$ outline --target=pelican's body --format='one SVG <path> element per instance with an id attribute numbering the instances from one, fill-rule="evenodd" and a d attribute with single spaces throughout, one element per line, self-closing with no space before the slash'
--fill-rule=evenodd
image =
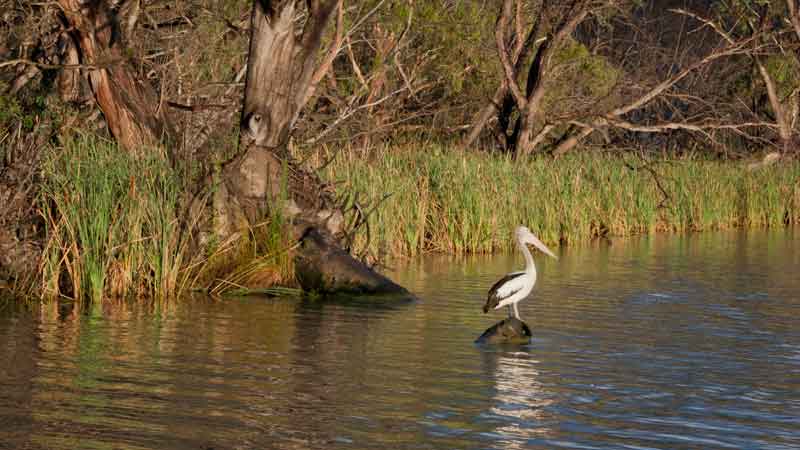
<path id="1" fill-rule="evenodd" d="M 536 269 L 531 252 L 527 247 L 527 243 L 533 245 L 546 254 L 556 259 L 556 256 L 526 227 L 520 226 L 515 229 L 515 236 L 518 246 L 524 257 L 526 262 L 525 270 L 508 274 L 496 282 L 489 290 L 486 303 L 483 308 L 485 314 L 491 309 L 499 309 L 506 306 L 509 308 L 509 316 L 513 316 L 519 319 L 517 303 L 528 296 L 536 283 L 537 275 Z"/>

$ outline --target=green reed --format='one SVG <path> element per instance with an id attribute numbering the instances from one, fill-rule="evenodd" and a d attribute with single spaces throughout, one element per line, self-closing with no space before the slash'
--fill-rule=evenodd
<path id="1" fill-rule="evenodd" d="M 357 192 L 374 201 L 391 194 L 369 217 L 369 241 L 363 232 L 356 244 L 378 254 L 413 255 L 428 251 L 455 253 L 480 253 L 509 250 L 511 230 L 518 224 L 526 224 L 547 243 L 576 242 L 603 236 L 621 236 L 662 231 L 686 231 L 715 230 L 733 227 L 778 226 L 800 222 L 800 163 L 791 161 L 751 171 L 740 162 L 722 162 L 696 159 L 648 160 L 626 154 L 576 153 L 557 160 L 541 156 L 520 162 L 503 155 L 466 152 L 433 144 L 391 147 L 370 151 L 346 149 L 326 168 L 326 176 L 344 191 Z"/>
<path id="2" fill-rule="evenodd" d="M 158 297 L 177 294 L 185 285 L 184 268 L 188 244 L 186 226 L 179 223 L 178 203 L 182 190 L 181 182 L 164 157 L 154 154 L 147 156 L 134 156 L 121 150 L 114 143 L 91 137 L 79 137 L 54 150 L 43 166 L 43 184 L 39 206 L 47 228 L 48 239 L 42 265 L 45 296 L 65 295 L 84 300 L 99 300 L 105 295 L 117 296 L 142 295 Z"/>

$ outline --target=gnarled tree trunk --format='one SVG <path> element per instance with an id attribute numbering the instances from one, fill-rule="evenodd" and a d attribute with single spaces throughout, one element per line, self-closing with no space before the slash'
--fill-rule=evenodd
<path id="1" fill-rule="evenodd" d="M 279 215 L 289 221 L 287 232 L 302 243 L 297 252 L 298 279 L 305 288 L 323 291 L 395 292 L 406 294 L 404 289 L 360 263 L 338 248 L 337 237 L 341 231 L 342 215 L 333 204 L 332 198 L 321 181 L 294 161 L 288 150 L 288 144 L 294 122 L 332 60 L 330 54 L 319 67 L 317 61 L 322 35 L 337 5 L 341 7 L 341 0 L 307 0 L 307 17 L 301 31 L 297 29 L 299 8 L 303 6 L 298 0 L 255 0 L 251 19 L 251 39 L 244 102 L 240 125 L 240 154 L 223 170 L 223 184 L 217 196 L 215 209 L 222 218 L 220 232 L 228 233 L 249 225 L 253 225 L 267 214 Z M 335 52 L 342 39 L 336 38 L 330 52 Z"/>
<path id="2" fill-rule="evenodd" d="M 545 94 L 545 83 L 552 55 L 559 46 L 587 16 L 590 10 L 590 3 L 583 0 L 573 0 L 562 14 L 559 22 L 553 25 L 551 30 L 543 37 L 529 68 L 527 80 L 524 92 L 517 78 L 520 69 L 512 61 L 515 52 L 511 52 L 505 47 L 512 17 L 512 8 L 514 0 L 504 0 L 496 26 L 495 37 L 501 64 L 505 78 L 503 84 L 507 86 L 519 114 L 512 137 L 516 156 L 523 156 L 532 152 L 549 130 L 548 124 L 541 123 L 542 105 Z M 542 10 L 539 14 L 531 33 L 526 41 L 530 42 L 537 34 L 542 16 L 549 12 Z"/>
<path id="3" fill-rule="evenodd" d="M 141 152 L 143 147 L 156 146 L 172 138 L 174 134 L 167 118 L 159 106 L 157 97 L 151 87 L 135 77 L 131 68 L 122 52 L 117 21 L 106 0 L 58 0 L 71 34 L 81 55 L 81 61 L 86 67 L 90 84 L 95 98 L 105 117 L 110 130 L 117 141 L 128 151 Z"/>

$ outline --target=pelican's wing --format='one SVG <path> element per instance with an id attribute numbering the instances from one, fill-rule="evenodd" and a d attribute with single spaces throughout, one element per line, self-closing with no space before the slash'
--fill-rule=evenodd
<path id="1" fill-rule="evenodd" d="M 521 271 L 508 274 L 494 284 L 489 290 L 486 303 L 483 308 L 484 313 L 485 313 L 494 308 L 502 301 L 519 291 L 523 288 L 524 280 L 522 276 L 525 271 Z"/>

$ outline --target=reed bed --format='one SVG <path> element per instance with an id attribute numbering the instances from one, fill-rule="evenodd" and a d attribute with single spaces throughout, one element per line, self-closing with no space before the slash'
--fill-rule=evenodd
<path id="1" fill-rule="evenodd" d="M 55 149 L 43 166 L 43 180 L 39 208 L 44 219 L 48 238 L 42 262 L 43 291 L 46 297 L 66 296 L 90 300 L 99 300 L 105 295 L 119 296 L 144 295 L 149 297 L 175 293 L 185 287 L 186 278 L 182 269 L 186 263 L 188 242 L 185 224 L 180 223 L 178 204 L 182 189 L 180 181 L 162 156 L 136 157 L 118 149 L 114 143 L 91 137 L 78 137 Z"/>
<path id="2" fill-rule="evenodd" d="M 325 168 L 325 176 L 343 191 L 360 192 L 374 201 L 391 194 L 368 218 L 370 232 L 358 235 L 356 245 L 378 255 L 411 256 L 426 252 L 443 252 L 455 254 L 484 253 L 509 250 L 511 231 L 517 224 L 526 224 L 547 243 L 571 243 L 607 236 L 621 236 L 668 231 L 720 230 L 735 227 L 772 227 L 800 223 L 800 163 L 792 160 L 750 172 L 741 163 L 691 159 L 647 160 L 631 155 L 588 152 L 576 153 L 557 160 L 541 157 L 520 162 L 503 155 L 460 151 L 433 144 L 386 148 L 370 151 L 345 149 Z"/>
<path id="3" fill-rule="evenodd" d="M 103 298 L 141 298 L 149 301 L 175 298 L 190 290 L 201 290 L 215 295 L 242 289 L 292 283 L 290 244 L 284 235 L 282 217 L 272 217 L 257 225 L 248 233 L 237 234 L 222 242 L 216 242 L 210 233 L 203 233 L 199 230 L 211 222 L 208 209 L 196 204 L 190 212 L 186 203 L 188 188 L 180 171 L 171 167 L 166 156 L 156 151 L 144 152 L 144 156 L 133 155 L 118 148 L 115 143 L 92 136 L 77 135 L 62 146 L 54 148 L 43 165 L 42 182 L 38 207 L 46 228 L 46 242 L 40 269 L 42 286 L 38 289 L 45 298 L 67 297 L 95 304 Z"/>
<path id="4" fill-rule="evenodd" d="M 462 151 L 435 144 L 394 146 L 376 150 L 344 149 L 325 168 L 323 173 L 351 203 L 369 198 L 374 208 L 362 203 L 357 210 L 368 212 L 366 227 L 357 231 L 353 247 L 357 254 L 412 256 L 426 252 L 459 254 L 507 251 L 512 244 L 510 231 L 518 224 L 526 224 L 547 243 L 571 243 L 601 237 L 672 231 L 714 230 L 735 227 L 777 227 L 800 222 L 800 162 L 790 161 L 751 171 L 739 163 L 691 159 L 646 161 L 634 156 L 582 152 L 556 160 L 544 157 L 515 162 L 507 156 Z M 188 188 L 163 155 L 134 156 L 119 150 L 114 143 L 92 137 L 80 136 L 53 151 L 43 166 L 39 206 L 47 236 L 41 265 L 42 289 L 46 297 L 68 297 L 93 301 L 108 297 L 166 298 L 197 288 L 216 294 L 257 287 L 292 283 L 291 243 L 285 235 L 282 217 L 270 217 L 245 236 L 224 242 L 198 242 L 200 222 L 210 211 L 188 212 L 181 204 Z M 334 155 L 318 154 L 321 162 Z"/>

